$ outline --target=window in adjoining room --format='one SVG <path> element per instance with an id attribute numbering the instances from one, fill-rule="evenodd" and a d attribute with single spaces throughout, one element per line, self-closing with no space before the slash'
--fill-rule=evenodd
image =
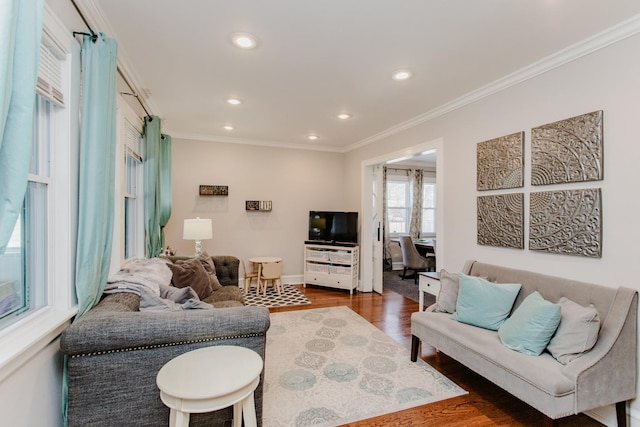
<path id="1" fill-rule="evenodd" d="M 387 215 L 389 227 L 389 231 L 391 235 L 404 234 L 408 233 L 409 229 L 411 212 L 411 187 L 407 176 L 388 176 L 387 181 Z"/>
<path id="2" fill-rule="evenodd" d="M 426 182 L 428 178 L 425 178 L 425 182 L 423 183 L 422 206 L 421 236 L 435 236 L 436 232 L 436 185 L 435 181 L 431 182 Z"/>

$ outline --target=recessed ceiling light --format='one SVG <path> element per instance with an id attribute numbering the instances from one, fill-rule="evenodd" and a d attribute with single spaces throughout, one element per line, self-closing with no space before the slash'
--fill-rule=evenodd
<path id="1" fill-rule="evenodd" d="M 409 79 L 412 75 L 411 71 L 405 70 L 399 70 L 395 72 L 394 72 L 392 76 L 393 79 L 399 81 Z"/>
<path id="2" fill-rule="evenodd" d="M 314 141 L 320 138 L 316 135 L 312 134 L 312 135 L 307 136 L 307 139 Z"/>
<path id="3" fill-rule="evenodd" d="M 342 120 L 346 120 L 352 117 L 352 115 L 347 113 L 340 113 L 342 114 L 338 114 L 337 117 Z"/>
<path id="4" fill-rule="evenodd" d="M 222 127 L 224 128 L 224 129 L 229 131 L 234 130 L 233 126 L 229 125 L 226 125 Z"/>
<path id="5" fill-rule="evenodd" d="M 243 102 L 242 101 L 236 98 L 230 98 L 226 100 L 226 102 L 232 105 L 239 105 Z"/>
<path id="6" fill-rule="evenodd" d="M 239 48 L 244 49 L 252 49 L 257 46 L 257 42 L 256 38 L 252 35 L 248 33 L 238 32 L 240 33 L 235 33 L 231 35 L 231 40 L 234 45 Z"/>

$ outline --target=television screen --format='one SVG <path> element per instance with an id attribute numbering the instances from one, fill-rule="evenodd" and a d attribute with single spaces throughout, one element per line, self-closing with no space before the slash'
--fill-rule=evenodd
<path id="1" fill-rule="evenodd" d="M 309 240 L 337 243 L 357 243 L 358 212 L 341 212 L 319 211 L 310 211 L 309 216 Z"/>

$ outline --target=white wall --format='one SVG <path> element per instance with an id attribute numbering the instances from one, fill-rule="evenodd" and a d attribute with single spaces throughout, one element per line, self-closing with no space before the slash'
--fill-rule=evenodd
<path id="1" fill-rule="evenodd" d="M 61 378 L 63 357 L 59 351 L 59 340 L 55 340 L 39 352 L 27 362 L 0 383 L 0 412 L 2 416 L 2 425 L 18 427 L 45 426 L 49 427 L 62 426 L 62 387 Z"/>
<path id="2" fill-rule="evenodd" d="M 310 210 L 345 210 L 343 164 L 343 155 L 332 153 L 188 140 L 172 138 L 172 184 L 173 188 L 172 215 L 166 227 L 166 243 L 177 249 L 179 255 L 191 255 L 194 251 L 194 242 L 182 240 L 183 220 L 187 218 L 213 218 L 213 239 L 203 241 L 202 246 L 209 254 L 232 255 L 245 260 L 254 256 L 278 256 L 283 258 L 283 276 L 301 276 L 303 267 L 303 245 L 308 233 L 308 214 Z M 229 196 L 199 196 L 200 184 L 229 186 Z M 245 210 L 245 200 L 270 200 L 274 203 L 271 212 L 249 212 Z"/>
<path id="3" fill-rule="evenodd" d="M 640 204 L 636 183 L 640 178 L 640 146 L 639 142 L 640 104 L 640 35 L 636 35 L 549 72 L 408 130 L 349 153 L 346 160 L 347 199 L 355 206 L 359 206 L 360 185 L 358 181 L 362 160 L 376 158 L 382 154 L 442 137 L 444 148 L 437 156 L 444 155 L 444 236 L 438 236 L 439 242 L 445 240 L 443 267 L 451 271 L 459 271 L 467 259 L 474 259 L 612 286 L 626 286 L 640 290 L 640 284 L 635 277 L 634 265 L 638 262 L 637 243 L 640 239 L 640 228 L 636 225 Z M 530 185 L 530 131 L 533 127 L 597 110 L 604 110 L 604 181 L 589 183 L 586 187 L 601 187 L 603 202 L 603 254 L 601 259 L 556 255 L 529 251 L 479 246 L 476 242 L 476 198 L 480 193 L 476 191 L 476 146 L 478 142 L 525 130 L 525 192 L 573 187 L 569 185 L 536 187 Z M 640 404 L 633 401 L 632 413 L 637 423 Z"/>

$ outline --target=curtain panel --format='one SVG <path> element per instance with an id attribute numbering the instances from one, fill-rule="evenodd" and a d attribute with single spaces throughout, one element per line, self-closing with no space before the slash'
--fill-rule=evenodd
<path id="1" fill-rule="evenodd" d="M 5 0 L 0 2 L 0 256 L 4 253 L 22 208 L 26 191 L 33 134 L 33 115 L 36 92 L 36 84 L 42 28 L 43 0 Z"/>
<path id="2" fill-rule="evenodd" d="M 82 64 L 82 93 L 79 170 L 78 231 L 76 255 L 76 291 L 78 298 L 78 317 L 82 316 L 100 300 L 108 275 L 111 255 L 114 213 L 116 126 L 116 101 L 117 45 L 115 40 L 110 39 L 99 33 L 97 39 L 93 42 L 91 36 L 84 36 L 81 50 Z"/>
<path id="3" fill-rule="evenodd" d="M 165 239 L 164 228 L 170 219 L 172 206 L 172 188 L 171 165 L 171 150 L 172 140 L 171 136 L 162 133 L 161 140 L 159 162 L 159 166 L 160 212 L 159 216 L 160 236 L 160 244 L 161 248 L 165 248 Z"/>
<path id="4" fill-rule="evenodd" d="M 412 204 L 409 234 L 414 238 L 418 238 L 421 232 L 422 214 L 423 171 L 420 169 L 412 169 L 409 174 L 412 187 Z"/>
<path id="5" fill-rule="evenodd" d="M 161 134 L 161 119 L 156 116 L 146 116 L 145 121 L 145 130 L 146 156 L 144 160 L 144 212 L 146 256 L 150 258 L 160 255 L 164 244 L 164 227 L 167 223 L 171 215 L 171 195 L 172 191 L 171 178 L 171 146 L 172 140 L 170 136 Z"/>

